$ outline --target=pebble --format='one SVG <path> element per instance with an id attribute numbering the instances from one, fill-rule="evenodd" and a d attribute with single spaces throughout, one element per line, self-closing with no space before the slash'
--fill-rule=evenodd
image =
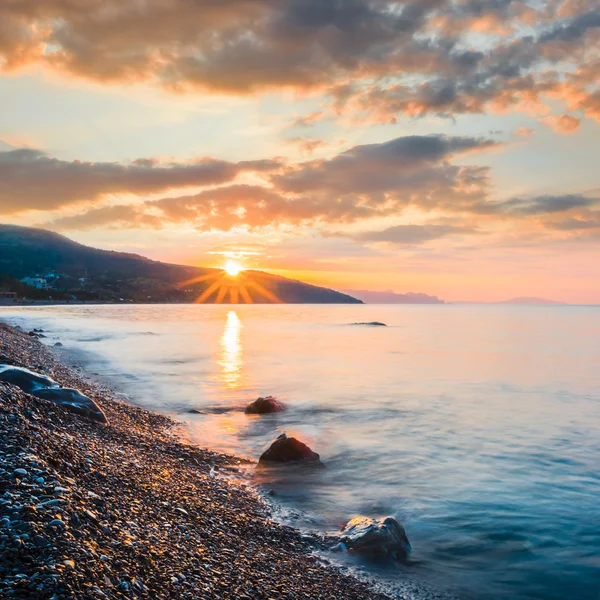
<path id="1" fill-rule="evenodd" d="M 48 524 L 51 526 L 57 527 L 64 528 L 66 527 L 65 523 L 62 520 L 58 519 L 54 519 Z"/>

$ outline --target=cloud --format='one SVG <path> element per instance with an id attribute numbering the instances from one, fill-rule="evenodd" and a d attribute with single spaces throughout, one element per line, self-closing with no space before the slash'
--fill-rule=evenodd
<path id="1" fill-rule="evenodd" d="M 369 231 L 354 235 L 354 239 L 365 242 L 385 242 L 393 244 L 406 246 L 417 245 L 430 241 L 454 235 L 467 234 L 471 234 L 477 232 L 473 227 L 429 224 L 427 225 L 399 225 L 376 231 Z"/>
<path id="2" fill-rule="evenodd" d="M 567 212 L 573 209 L 585 209 L 600 204 L 600 198 L 597 198 L 574 194 L 568 194 L 564 195 L 545 195 L 527 199 L 515 198 L 499 202 L 489 202 L 483 203 L 473 208 L 474 211 L 482 214 L 502 214 L 516 216 L 525 216 L 546 215 L 557 213 Z"/>
<path id="3" fill-rule="evenodd" d="M 530 128 L 525 127 L 521 127 L 511 132 L 512 134 L 521 137 L 527 137 L 531 136 L 535 134 L 535 130 Z"/>
<path id="4" fill-rule="evenodd" d="M 402 3 L 392 0 L 206 0 L 197 3 L 187 0 L 60 0 L 42 1 L 0 2 L 0 70 L 9 71 L 31 63 L 101 82 L 149 82 L 178 91 L 206 90 L 236 94 L 245 94 L 285 88 L 331 90 L 334 113 L 353 108 L 388 123 L 402 113 L 413 117 L 428 114 L 451 115 L 508 109 L 525 110 L 541 106 L 543 94 L 554 93 L 566 99 L 576 97 L 581 110 L 594 111 L 595 78 L 584 80 L 579 73 L 599 58 L 600 8 L 588 0 L 542 3 L 519 0 L 407 0 Z M 298 118 L 298 122 L 309 124 L 322 116 L 323 112 Z M 474 32 L 481 38 L 476 44 L 473 40 Z M 345 98 L 338 97 L 342 89 L 346 89 Z"/>
<path id="5" fill-rule="evenodd" d="M 576 117 L 566 114 L 559 116 L 549 116 L 541 120 L 550 126 L 555 132 L 565 134 L 573 133 L 579 129 L 580 125 L 580 119 Z"/>
<path id="6" fill-rule="evenodd" d="M 106 226 L 110 227 L 129 228 L 151 227 L 156 228 L 160 228 L 164 221 L 157 215 L 148 214 L 137 205 L 116 205 L 90 209 L 83 213 L 77 215 L 61 217 L 47 223 L 42 223 L 41 226 L 49 226 L 52 228 L 60 230 L 88 230 Z"/>
<path id="7" fill-rule="evenodd" d="M 105 186 L 99 190 L 89 182 L 88 170 L 94 167 L 88 163 L 79 182 L 70 182 L 68 189 L 72 198 L 94 197 L 100 194 L 139 193 L 142 179 L 144 192 L 151 183 L 155 191 L 159 183 L 152 179 L 152 173 L 158 168 L 160 186 L 166 182 L 175 188 L 201 184 L 200 179 L 212 187 L 191 195 L 169 196 L 136 204 L 93 208 L 79 215 L 60 217 L 50 223 L 55 228 L 87 228 L 112 224 L 126 227 L 186 222 L 202 230 L 216 229 L 226 231 L 236 227 L 257 228 L 280 225 L 352 223 L 369 218 L 401 214 L 409 206 L 425 211 L 437 209 L 459 210 L 484 201 L 489 183 L 489 173 L 486 167 L 453 164 L 456 158 L 498 146 L 495 141 L 480 138 L 432 135 L 400 137 L 383 143 L 356 146 L 331 158 L 284 164 L 268 160 L 223 164 L 210 158 L 190 165 L 207 168 L 181 182 L 169 171 L 181 166 L 163 167 L 153 161 L 138 161 L 126 167 L 110 164 L 110 175 L 102 179 Z M 257 170 L 265 181 L 264 185 L 231 182 L 240 171 Z M 66 185 L 61 178 L 53 190 L 54 180 L 45 177 L 44 182 L 49 198 L 61 197 Z M 36 165 L 26 161 L 22 181 L 39 179 Z M 16 194 L 23 199 L 30 188 L 26 186 Z M 129 182 L 131 177 L 138 187 L 124 186 L 123 180 Z M 213 187 L 219 181 L 227 184 Z"/>
<path id="8" fill-rule="evenodd" d="M 595 229 L 600 229 L 600 216 L 596 219 L 592 219 L 570 218 L 549 224 L 549 226 L 557 230 L 564 231 L 577 231 Z"/>
<path id="9" fill-rule="evenodd" d="M 50 157 L 37 150 L 19 149 L 0 153 L 0 213 L 7 214 L 22 212 L 28 210 L 50 210 L 67 205 L 97 200 L 109 195 L 125 194 L 144 195 L 163 192 L 170 189 L 221 184 L 234 179 L 243 171 L 263 171 L 276 168 L 277 163 L 273 161 L 252 161 L 235 163 L 209 158 L 203 158 L 185 163 L 166 162 L 144 159 L 134 161 L 128 164 L 103 162 L 67 161 Z"/>
<path id="10" fill-rule="evenodd" d="M 276 187 L 289 192 L 320 191 L 354 195 L 364 193 L 396 192 L 432 188 L 438 183 L 451 187 L 461 175 L 461 168 L 445 162 L 451 158 L 472 151 L 494 147 L 498 144 L 491 140 L 467 137 L 452 137 L 440 135 L 400 137 L 384 143 L 356 146 L 330 159 L 313 161 L 291 166 L 272 178 Z"/>
<path id="11" fill-rule="evenodd" d="M 297 137 L 286 140 L 290 143 L 296 144 L 300 150 L 302 154 L 307 155 L 311 155 L 318 149 L 329 144 L 323 140 Z"/>

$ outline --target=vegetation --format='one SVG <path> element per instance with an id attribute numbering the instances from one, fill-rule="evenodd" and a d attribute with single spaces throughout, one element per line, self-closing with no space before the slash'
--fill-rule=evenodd
<path id="1" fill-rule="evenodd" d="M 296 303 L 361 303 L 356 298 L 329 289 L 311 285 L 258 271 L 245 271 L 238 280 L 227 279 L 222 270 L 163 263 L 134 254 L 102 250 L 82 245 L 56 233 L 44 230 L 0 224 L 0 273 L 4 273 L 6 291 L 16 291 L 19 296 L 35 299 L 68 299 L 123 302 L 189 303 L 201 298 L 203 302 L 228 301 L 235 297 L 240 302 L 267 303 L 271 302 Z M 48 280 L 52 289 L 39 290 L 15 281 L 23 278 L 52 275 Z"/>

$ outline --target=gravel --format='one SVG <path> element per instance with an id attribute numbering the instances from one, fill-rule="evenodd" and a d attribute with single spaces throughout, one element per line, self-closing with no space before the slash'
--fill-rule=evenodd
<path id="1" fill-rule="evenodd" d="M 65 386 L 78 388 L 100 405 L 110 424 L 95 423 L 45 400 L 34 397 L 9 384 L 0 384 L 0 598 L 61 599 L 149 598 L 172 599 L 380 599 L 388 598 L 369 585 L 332 567 L 313 554 L 314 548 L 298 531 L 270 520 L 268 506 L 248 489 L 229 478 L 214 475 L 215 470 L 229 476 L 248 466 L 244 460 L 182 443 L 173 432 L 174 420 L 118 401 L 109 390 L 63 364 L 36 338 L 0 323 L 0 363 L 25 367 L 49 376 Z"/>

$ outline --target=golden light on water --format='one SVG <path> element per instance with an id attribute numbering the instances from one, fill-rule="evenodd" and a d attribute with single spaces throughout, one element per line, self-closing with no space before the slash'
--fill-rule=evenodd
<path id="1" fill-rule="evenodd" d="M 241 372 L 243 361 L 241 340 L 240 340 L 242 324 L 237 314 L 234 310 L 230 310 L 227 314 L 226 324 L 220 342 L 219 364 L 221 368 L 220 374 L 220 378 L 227 389 L 236 389 L 240 386 Z"/>

